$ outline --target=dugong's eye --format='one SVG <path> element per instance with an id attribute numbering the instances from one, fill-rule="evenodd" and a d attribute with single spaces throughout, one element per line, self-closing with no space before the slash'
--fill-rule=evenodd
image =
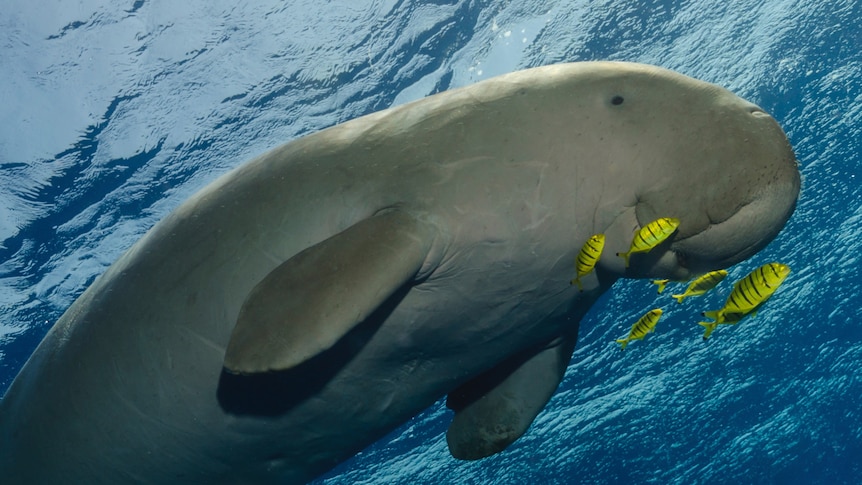
<path id="1" fill-rule="evenodd" d="M 624 102 L 624 98 L 619 95 L 615 95 L 611 100 L 611 104 L 616 106 L 620 105 Z"/>

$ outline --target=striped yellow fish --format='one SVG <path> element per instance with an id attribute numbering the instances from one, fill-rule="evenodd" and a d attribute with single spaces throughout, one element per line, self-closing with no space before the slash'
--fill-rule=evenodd
<path id="1" fill-rule="evenodd" d="M 693 296 L 700 296 L 712 289 L 726 277 L 728 273 L 726 270 L 717 270 L 705 274 L 697 278 L 689 284 L 689 285 L 683 294 L 670 295 L 677 300 L 681 304 L 685 298 Z"/>
<path id="2" fill-rule="evenodd" d="M 590 237 L 585 243 L 581 249 L 575 260 L 576 278 L 571 281 L 571 284 L 576 284 L 581 291 L 583 288 L 580 279 L 592 271 L 599 259 L 603 250 L 605 243 L 605 234 L 597 234 Z"/>
<path id="3" fill-rule="evenodd" d="M 616 342 L 621 344 L 621 350 L 625 350 L 628 343 L 633 340 L 641 340 L 649 333 L 653 332 L 655 327 L 659 320 L 663 312 L 661 309 L 653 309 L 641 317 L 632 327 L 627 337 L 623 339 L 617 339 Z"/>
<path id="4" fill-rule="evenodd" d="M 655 279 L 657 280 L 652 280 L 652 283 L 658 286 L 657 290 L 658 294 L 662 294 L 666 286 L 670 281 L 669 279 Z"/>
<path id="5" fill-rule="evenodd" d="M 741 280 L 736 283 L 723 308 L 715 311 L 709 311 L 702 313 L 705 317 L 714 319 L 716 324 L 724 322 L 727 314 L 740 314 L 744 315 L 754 311 L 768 299 L 784 281 L 790 272 L 790 268 L 784 264 L 773 262 L 764 265 L 754 270 Z"/>
<path id="6" fill-rule="evenodd" d="M 629 268 L 629 258 L 631 254 L 638 253 L 648 252 L 667 238 L 676 231 L 681 221 L 676 218 L 661 218 L 651 222 L 642 228 L 635 234 L 628 252 L 621 253 L 617 253 L 617 256 L 623 257 L 625 261 L 625 266 Z"/>

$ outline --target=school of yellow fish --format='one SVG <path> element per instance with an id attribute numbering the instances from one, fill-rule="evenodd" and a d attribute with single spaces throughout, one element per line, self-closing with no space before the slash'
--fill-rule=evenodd
<path id="1" fill-rule="evenodd" d="M 791 269 L 785 264 L 773 262 L 762 265 L 735 283 L 723 307 L 717 310 L 702 312 L 703 316 L 714 321 L 698 323 L 705 328 L 703 339 L 707 340 L 719 324 L 735 325 L 749 315 L 753 318 L 757 312 L 789 275 Z M 648 252 L 666 240 L 675 233 L 680 224 L 679 218 L 660 218 L 644 226 L 634 235 L 629 251 L 616 254 L 624 259 L 627 268 L 632 254 Z M 601 257 L 605 242 L 605 234 L 597 234 L 590 237 L 584 244 L 575 259 L 575 277 L 570 283 L 583 290 L 581 279 L 593 271 Z M 687 298 L 703 295 L 717 286 L 729 273 L 725 270 L 715 270 L 702 275 L 691 281 L 683 293 L 670 295 L 681 304 Z M 623 351 L 632 340 L 641 340 L 648 334 L 653 332 L 663 313 L 662 309 L 656 308 L 643 315 L 635 322 L 627 336 L 616 340 Z M 670 280 L 661 279 L 651 281 L 658 286 L 658 293 L 661 294 Z"/>

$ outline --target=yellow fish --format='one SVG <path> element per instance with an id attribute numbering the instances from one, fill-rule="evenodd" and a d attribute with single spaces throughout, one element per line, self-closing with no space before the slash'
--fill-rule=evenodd
<path id="1" fill-rule="evenodd" d="M 676 231 L 681 221 L 676 218 L 661 218 L 651 222 L 639 230 L 634 237 L 628 252 L 621 253 L 617 253 L 617 256 L 623 257 L 625 261 L 625 266 L 629 268 L 629 258 L 631 254 L 637 253 L 648 252 L 667 238 Z"/>
<path id="2" fill-rule="evenodd" d="M 689 297 L 702 295 L 713 288 L 727 276 L 728 272 L 725 270 L 716 270 L 703 275 L 691 282 L 683 294 L 670 295 L 677 300 L 681 304 L 685 298 Z"/>
<path id="3" fill-rule="evenodd" d="M 723 308 L 715 311 L 708 311 L 702 314 L 706 317 L 715 320 L 716 324 L 724 322 L 727 314 L 747 314 L 754 311 L 768 299 L 784 281 L 790 272 L 790 268 L 784 264 L 773 262 L 764 265 L 754 270 L 741 280 L 736 283 Z"/>
<path id="4" fill-rule="evenodd" d="M 657 291 L 660 295 L 664 290 L 666 286 L 670 281 L 669 279 L 655 279 L 657 280 L 652 280 L 652 284 L 658 285 Z"/>
<path id="5" fill-rule="evenodd" d="M 641 340 L 649 333 L 653 332 L 656 324 L 657 324 L 663 312 L 661 309 L 653 309 L 641 317 L 632 327 L 627 337 L 623 339 L 617 339 L 616 342 L 621 344 L 621 350 L 625 350 L 628 343 L 633 340 Z"/>
<path id="6" fill-rule="evenodd" d="M 581 278 L 591 272 L 594 268 L 600 257 L 604 247 L 605 241 L 605 234 L 597 234 L 590 237 L 583 246 L 580 251 L 575 260 L 576 278 L 571 281 L 571 284 L 575 284 L 582 290 Z"/>

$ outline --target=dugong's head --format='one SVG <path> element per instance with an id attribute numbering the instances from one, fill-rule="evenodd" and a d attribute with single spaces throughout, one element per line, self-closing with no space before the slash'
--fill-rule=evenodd
<path id="1" fill-rule="evenodd" d="M 609 198 L 617 211 L 606 232 L 608 242 L 601 263 L 605 270 L 631 277 L 664 277 L 683 279 L 715 269 L 724 268 L 748 258 L 767 245 L 778 233 L 793 212 L 800 189 L 800 175 L 795 157 L 786 136 L 776 121 L 759 107 L 720 87 L 661 69 L 615 62 L 601 77 L 600 88 L 605 104 L 592 123 L 601 123 L 611 148 L 607 163 L 621 188 L 635 186 L 634 194 L 621 190 Z M 632 256 L 629 269 L 614 253 L 628 251 L 633 234 L 642 227 L 660 217 L 676 217 L 682 222 L 673 236 L 650 252 Z"/>

